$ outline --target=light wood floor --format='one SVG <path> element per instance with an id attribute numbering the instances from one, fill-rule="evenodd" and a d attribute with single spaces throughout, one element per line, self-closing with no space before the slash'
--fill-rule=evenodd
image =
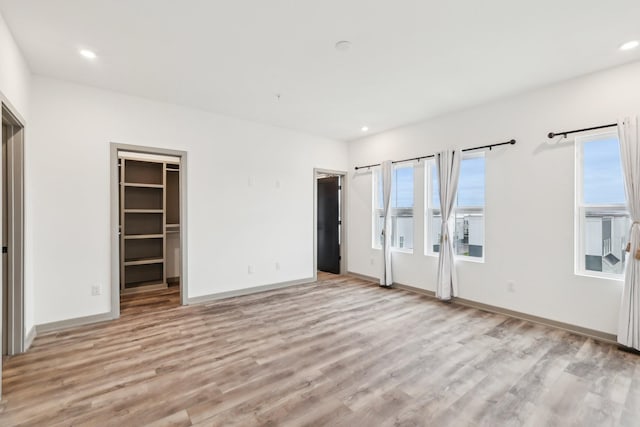
<path id="1" fill-rule="evenodd" d="M 206 305 L 179 307 L 177 293 L 168 291 L 124 299 L 121 320 L 38 336 L 29 353 L 9 358 L 4 367 L 4 399 L 0 405 L 0 425 L 89 425 L 102 426 L 179 425 L 251 425 L 442 426 L 486 425 L 491 426 L 577 426 L 640 425 L 640 358 L 607 345 L 562 331 L 472 309 L 443 303 L 401 290 L 388 290 L 358 279 L 326 275 L 315 284 L 224 300 Z"/>

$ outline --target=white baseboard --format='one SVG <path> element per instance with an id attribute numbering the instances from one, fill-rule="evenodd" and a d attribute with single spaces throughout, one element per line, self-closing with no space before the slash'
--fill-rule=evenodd
<path id="1" fill-rule="evenodd" d="M 355 277 L 364 280 L 370 281 L 375 283 L 379 283 L 380 282 L 380 278 L 366 275 L 358 273 L 347 271 L 347 275 Z"/>
<path id="2" fill-rule="evenodd" d="M 247 295 L 294 286 L 316 282 L 312 276 L 308 278 L 284 282 L 275 283 L 248 288 L 199 296 L 186 299 L 188 305 L 204 303 L 229 298 Z"/>
<path id="3" fill-rule="evenodd" d="M 299 285 L 311 283 L 315 281 L 313 277 L 302 279 L 265 285 L 249 288 L 194 297 L 187 300 L 188 305 L 204 303 L 232 297 L 241 296 Z M 111 312 L 99 314 L 36 325 L 30 332 L 28 338 L 32 341 L 28 341 L 30 346 L 36 335 L 97 323 L 113 320 Z"/>
<path id="4" fill-rule="evenodd" d="M 25 338 L 24 347 L 24 352 L 28 351 L 37 335 L 36 327 L 35 325 L 31 327 Z"/>
<path id="5" fill-rule="evenodd" d="M 36 325 L 35 329 L 37 334 L 47 333 L 80 326 L 112 320 L 113 318 L 111 312 L 76 318 Z"/>
<path id="6" fill-rule="evenodd" d="M 616 335 L 575 325 L 549 319 L 504 308 L 457 297 L 448 302 L 477 309 L 507 316 L 563 330 L 612 344 L 617 345 L 617 339 Z M 435 299 L 435 292 L 425 289 L 394 282 L 393 287 L 420 294 Z M 380 279 L 352 272 L 348 272 L 348 274 L 354 277 L 373 282 L 373 284 L 377 284 Z"/>
<path id="7" fill-rule="evenodd" d="M 612 344 L 617 345 L 617 339 L 616 335 L 611 334 L 579 326 L 553 320 L 492 305 L 456 297 L 451 300 L 451 303 L 494 313 L 551 327 L 563 330 Z M 398 283 L 394 283 L 394 287 L 427 296 L 435 299 L 435 292 L 428 290 Z"/>

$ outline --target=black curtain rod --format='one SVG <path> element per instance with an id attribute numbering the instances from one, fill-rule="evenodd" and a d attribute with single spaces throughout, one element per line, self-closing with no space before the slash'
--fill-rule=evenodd
<path id="1" fill-rule="evenodd" d="M 492 144 L 477 147 L 467 148 L 460 151 L 465 152 L 484 149 L 488 148 L 490 151 L 493 147 L 505 145 L 509 144 L 513 146 L 516 142 L 515 138 L 511 140 L 504 142 Z M 400 160 L 392 161 L 393 164 L 397 163 L 401 163 L 409 161 L 418 161 L 422 159 L 432 158 L 436 155 L 432 154 L 430 155 Z M 372 164 L 363 166 L 356 166 L 355 169 L 356 170 L 369 168 L 377 166 L 380 166 L 380 163 L 376 164 Z"/>
<path id="2" fill-rule="evenodd" d="M 551 139 L 557 136 L 563 135 L 566 139 L 567 135 L 586 131 L 601 129 L 606 128 L 613 127 L 617 126 L 617 123 L 613 123 L 615 124 L 610 124 L 592 127 L 568 131 L 556 132 L 551 132 L 548 134 L 548 138 Z"/>

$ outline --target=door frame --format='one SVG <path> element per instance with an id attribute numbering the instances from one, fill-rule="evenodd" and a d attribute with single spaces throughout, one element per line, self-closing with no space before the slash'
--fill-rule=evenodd
<path id="1" fill-rule="evenodd" d="M 348 173 L 344 171 L 319 168 L 314 168 L 313 171 L 313 279 L 317 282 L 317 203 L 318 194 L 317 187 L 317 180 L 324 175 L 334 175 L 340 177 L 340 215 L 341 219 L 340 228 L 340 274 L 345 274 L 347 271 L 347 247 L 348 241 L 346 229 L 348 224 L 346 203 L 348 187 L 347 182 Z"/>
<path id="2" fill-rule="evenodd" d="M 187 305 L 188 300 L 187 223 L 187 152 L 185 151 L 110 142 L 110 164 L 111 200 L 110 204 L 111 216 L 111 315 L 114 320 L 120 317 L 120 243 L 119 230 L 120 214 L 119 210 L 120 198 L 119 193 L 120 179 L 118 171 L 118 151 L 124 151 L 147 154 L 166 155 L 180 158 L 180 272 L 180 305 Z"/>
<path id="3" fill-rule="evenodd" d="M 7 331 L 8 335 L 7 344 L 7 355 L 14 355 L 24 352 L 28 346 L 25 326 L 24 256 L 25 231 L 24 226 L 24 136 L 25 130 L 24 121 L 15 112 L 11 105 L 0 95 L 0 102 L 2 122 L 10 128 L 7 140 L 7 173 L 7 177 L 8 221 L 8 230 L 7 243 L 8 249 L 7 269 L 8 287 L 7 298 L 8 320 Z M 0 316 L 0 323 L 4 317 Z"/>

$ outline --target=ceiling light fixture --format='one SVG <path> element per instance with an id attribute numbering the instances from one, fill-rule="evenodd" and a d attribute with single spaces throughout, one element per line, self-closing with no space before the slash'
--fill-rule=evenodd
<path id="1" fill-rule="evenodd" d="M 97 57 L 96 53 L 90 50 L 86 49 L 82 49 L 78 52 L 85 58 L 90 59 L 96 59 Z"/>
<path id="2" fill-rule="evenodd" d="M 625 43 L 620 46 L 619 49 L 624 51 L 629 50 L 631 50 L 638 47 L 640 45 L 640 41 L 636 40 L 632 40 Z"/>
<path id="3" fill-rule="evenodd" d="M 361 129 L 362 132 L 366 132 L 370 129 L 366 126 L 363 126 Z"/>
<path id="4" fill-rule="evenodd" d="M 346 40 L 344 40 L 336 42 L 335 47 L 335 49 L 339 51 L 344 52 L 350 49 L 351 45 L 351 42 Z"/>

